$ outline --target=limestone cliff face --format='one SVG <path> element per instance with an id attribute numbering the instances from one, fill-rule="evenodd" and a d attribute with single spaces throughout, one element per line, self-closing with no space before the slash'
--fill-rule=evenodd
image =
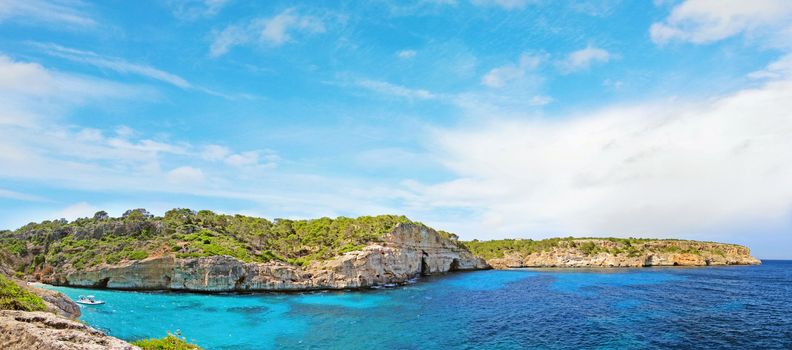
<path id="1" fill-rule="evenodd" d="M 643 242 L 637 248 L 635 253 L 612 253 L 624 247 L 620 243 L 596 239 L 594 240 L 575 240 L 564 242 L 557 247 L 549 250 L 527 254 L 512 252 L 505 253 L 503 258 L 490 259 L 486 261 L 494 268 L 546 267 L 638 267 L 661 266 L 700 266 L 723 265 L 750 265 L 761 264 L 761 261 L 751 256 L 748 248 L 739 245 L 688 241 L 660 240 Z M 597 248 L 596 253 L 587 253 L 580 249 L 584 244 L 592 241 Z"/>
<path id="2" fill-rule="evenodd" d="M 0 349 L 11 350 L 29 350 L 33 349 L 66 350 L 139 350 L 139 348 L 116 338 L 107 335 L 97 330 L 78 322 L 47 312 L 31 312 L 4 310 L 0 310 Z"/>
<path id="3" fill-rule="evenodd" d="M 58 285 L 93 287 L 119 289 L 152 289 L 218 292 L 227 291 L 281 291 L 358 288 L 391 283 L 402 283 L 419 275 L 462 270 L 485 269 L 490 267 L 485 261 L 472 255 L 468 250 L 454 240 L 444 237 L 434 230 L 420 225 L 410 224 L 400 224 L 393 231 L 386 235 L 382 243 L 368 245 L 360 251 L 349 252 L 330 260 L 314 263 L 305 268 L 281 263 L 246 263 L 231 257 L 219 256 L 200 258 L 178 259 L 171 255 L 118 265 L 107 265 L 84 271 L 60 271 L 46 277 L 45 282 Z"/>

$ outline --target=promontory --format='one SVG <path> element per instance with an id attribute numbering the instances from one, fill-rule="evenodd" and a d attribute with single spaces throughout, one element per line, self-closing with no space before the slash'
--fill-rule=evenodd
<path id="1" fill-rule="evenodd" d="M 243 291 L 284 291 L 358 288 L 405 283 L 419 276 L 456 271 L 496 268 L 545 267 L 621 267 L 739 265 L 761 263 L 750 255 L 749 249 L 739 245 L 681 240 L 630 239 L 616 238 L 559 238 L 535 241 L 524 239 L 461 242 L 455 234 L 433 229 L 403 216 L 391 215 L 327 218 L 308 220 L 268 219 L 239 215 L 224 215 L 205 210 L 173 209 L 160 216 L 151 215 L 145 209 L 134 209 L 114 218 L 102 211 L 89 218 L 32 223 L 13 231 L 0 231 L 0 251 L 4 251 L 4 264 L 16 277 L 55 285 L 134 290 L 174 290 L 212 292 Z"/>

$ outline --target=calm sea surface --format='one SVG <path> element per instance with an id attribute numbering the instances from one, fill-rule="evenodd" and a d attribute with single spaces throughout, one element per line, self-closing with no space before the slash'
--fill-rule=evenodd
<path id="1" fill-rule="evenodd" d="M 658 268 L 606 270 L 521 270 L 460 273 L 421 279 L 418 283 L 398 288 L 351 292 L 328 292 L 293 294 L 213 295 L 178 293 L 151 293 L 104 291 L 51 287 L 73 297 L 91 293 L 108 304 L 82 307 L 82 320 L 117 337 L 127 340 L 164 336 L 167 331 L 180 331 L 183 336 L 207 349 L 630 349 L 792 349 L 792 261 L 766 261 L 762 266 L 691 268 Z"/>

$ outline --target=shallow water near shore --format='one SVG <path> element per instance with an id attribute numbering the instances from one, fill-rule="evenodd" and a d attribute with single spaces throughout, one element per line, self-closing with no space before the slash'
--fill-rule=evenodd
<path id="1" fill-rule="evenodd" d="M 206 294 L 114 291 L 51 287 L 72 297 L 89 294 L 108 303 L 100 306 L 81 306 L 83 321 L 124 340 L 164 336 L 167 331 L 178 331 L 190 341 L 208 349 L 513 349 L 531 348 L 552 349 L 684 349 L 692 347 L 718 349 L 792 349 L 792 261 L 767 261 L 761 266 L 576 270 L 516 270 L 457 273 L 421 279 L 418 283 L 390 289 L 332 292 L 210 295 Z"/>

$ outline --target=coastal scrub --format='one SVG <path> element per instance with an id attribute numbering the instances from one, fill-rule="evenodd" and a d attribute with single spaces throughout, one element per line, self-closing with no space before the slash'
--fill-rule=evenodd
<path id="1" fill-rule="evenodd" d="M 0 274 L 0 309 L 7 310 L 36 311 L 45 311 L 46 307 L 42 298 L 30 292 L 25 290 L 11 280 Z"/>

